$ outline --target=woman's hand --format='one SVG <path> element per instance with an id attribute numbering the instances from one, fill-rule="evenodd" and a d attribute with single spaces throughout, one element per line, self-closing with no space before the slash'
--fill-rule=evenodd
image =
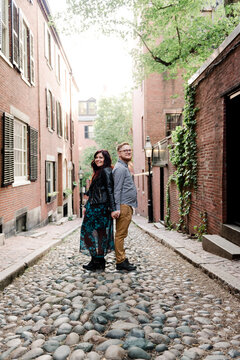
<path id="1" fill-rule="evenodd" d="M 120 211 L 114 211 L 112 212 L 111 213 L 111 217 L 114 219 L 118 218 L 120 214 Z"/>

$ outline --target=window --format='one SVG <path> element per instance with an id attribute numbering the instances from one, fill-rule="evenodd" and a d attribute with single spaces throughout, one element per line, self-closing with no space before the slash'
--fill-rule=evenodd
<path id="1" fill-rule="evenodd" d="M 34 67 L 34 55 L 33 36 L 21 10 L 17 6 L 14 1 L 0 0 L 0 51 L 4 54 L 6 58 L 10 59 L 10 56 L 13 64 L 21 73 L 23 78 L 28 81 L 33 85 L 35 80 Z M 9 3 L 11 3 L 11 18 L 9 18 L 9 11 L 10 7 Z M 9 24 L 11 24 L 11 37 L 9 30 Z M 10 55 L 9 45 L 11 42 L 11 53 Z"/>
<path id="2" fill-rule="evenodd" d="M 67 140 L 68 140 L 68 127 L 69 127 L 68 125 L 69 121 L 69 117 L 67 113 L 66 113 L 64 117 L 64 139 Z"/>
<path id="3" fill-rule="evenodd" d="M 22 185 L 21 184 L 25 183 L 28 178 L 32 181 L 37 180 L 38 172 L 38 131 L 19 120 L 14 118 L 12 115 L 5 113 L 3 115 L 3 180 L 2 185 L 7 186 L 13 183 Z M 29 145 L 29 157 L 28 154 L 28 143 Z"/>
<path id="4" fill-rule="evenodd" d="M 57 133 L 60 137 L 61 136 L 63 135 L 62 124 L 62 111 L 60 102 L 57 101 L 56 104 L 56 113 L 57 129 Z"/>
<path id="5" fill-rule="evenodd" d="M 56 73 L 57 79 L 60 83 L 61 79 L 61 60 L 60 55 L 57 51 L 56 60 Z"/>
<path id="6" fill-rule="evenodd" d="M 171 114 L 166 114 L 166 136 L 167 136 L 171 135 L 172 131 L 175 130 L 176 127 L 182 125 L 182 114 L 178 113 L 169 113 Z"/>
<path id="7" fill-rule="evenodd" d="M 50 32 L 46 23 L 45 24 L 45 56 L 50 67 L 53 68 L 53 40 Z"/>
<path id="8" fill-rule="evenodd" d="M 55 128 L 55 100 L 53 96 L 51 91 L 48 89 L 46 89 L 46 109 L 47 127 L 52 130 L 56 129 Z"/>
<path id="9" fill-rule="evenodd" d="M 8 0 L 0 0 L 0 6 L 1 4 L 0 13 L 0 49 L 5 56 L 5 57 L 9 59 L 9 28 L 8 24 L 9 20 L 8 11 Z"/>
<path id="10" fill-rule="evenodd" d="M 87 139 L 93 139 L 94 137 L 94 127 L 90 125 L 86 125 L 88 126 L 84 126 L 84 137 Z"/>
<path id="11" fill-rule="evenodd" d="M 79 101 L 79 115 L 86 115 L 87 113 L 87 102 L 83 101 Z"/>
<path id="12" fill-rule="evenodd" d="M 53 199 L 55 194 L 54 194 L 56 190 L 56 167 L 55 162 L 50 161 L 46 161 L 45 164 L 45 171 L 46 189 L 46 202 L 51 202 Z"/>
<path id="13" fill-rule="evenodd" d="M 23 64 L 22 65 L 23 71 L 23 75 L 26 79 L 30 79 L 28 61 L 30 57 L 28 45 L 28 29 L 25 23 L 26 22 L 23 22 L 22 27 L 22 47 L 23 51 L 22 54 L 22 60 Z"/>
<path id="14" fill-rule="evenodd" d="M 14 181 L 17 182 L 24 180 L 23 181 L 27 180 L 28 171 L 27 166 L 27 126 L 23 123 L 17 120 L 14 120 Z"/>
<path id="15" fill-rule="evenodd" d="M 91 115 L 95 115 L 96 113 L 96 103 L 95 101 L 92 101 L 88 102 L 88 114 Z"/>
<path id="16" fill-rule="evenodd" d="M 79 101 L 79 115 L 96 115 L 96 100 L 92 98 L 87 101 Z"/>

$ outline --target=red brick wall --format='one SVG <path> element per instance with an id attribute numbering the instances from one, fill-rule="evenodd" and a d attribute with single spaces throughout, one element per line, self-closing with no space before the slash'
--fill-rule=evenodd
<path id="1" fill-rule="evenodd" d="M 139 175 L 146 171 L 145 162 L 145 158 L 144 147 L 146 136 L 145 138 L 144 119 L 144 90 L 140 88 L 135 90 L 133 96 L 133 156 L 134 174 L 137 174 L 134 178 L 135 183 L 137 190 L 138 206 L 136 210 L 136 213 L 141 215 L 147 217 L 148 213 L 147 205 L 148 197 L 147 198 L 148 192 L 147 184 L 148 179 L 146 175 Z"/>
<path id="2" fill-rule="evenodd" d="M 184 100 L 183 82 L 180 73 L 176 79 L 167 79 L 165 74 L 152 74 L 145 80 L 142 89 L 134 90 L 133 107 L 133 132 L 134 154 L 134 173 L 140 173 L 144 168 L 147 173 L 148 169 L 147 163 L 145 163 L 145 156 L 143 148 L 146 140 L 146 136 L 149 135 L 152 145 L 162 140 L 166 137 L 166 113 L 182 112 Z M 152 183 L 153 193 L 154 221 L 159 221 L 160 217 L 160 169 L 154 166 L 153 170 Z M 145 175 L 145 192 L 141 194 L 141 181 L 135 180 L 136 185 L 140 183 L 138 194 L 138 207 L 137 212 L 147 217 L 147 201 L 148 197 L 147 178 Z M 164 173 L 165 178 L 164 187 L 166 189 L 169 168 L 165 168 Z M 142 127 L 141 120 L 143 116 L 143 125 Z"/>
<path id="3" fill-rule="evenodd" d="M 226 222 L 226 177 L 225 154 L 225 134 L 226 128 L 225 105 L 223 94 L 229 91 L 234 87 L 240 84 L 240 48 L 239 46 L 224 59 L 225 56 L 229 51 L 240 39 L 240 34 L 235 39 L 218 57 L 211 66 L 223 59 L 211 72 L 208 72 L 209 68 L 194 82 L 197 86 L 196 97 L 196 105 L 199 109 L 196 117 L 197 121 L 197 125 L 196 129 L 197 133 L 198 161 L 198 188 L 193 197 L 190 221 L 190 232 L 193 232 L 193 226 L 199 224 L 200 220 L 199 215 L 201 211 L 206 211 L 208 216 L 208 232 L 220 234 L 222 223 Z"/>
<path id="4" fill-rule="evenodd" d="M 19 72 L 8 63 L 0 55 L 0 115 L 1 119 L 0 134 L 0 146 L 3 147 L 3 138 L 2 115 L 4 111 L 10 113 L 10 107 L 13 106 L 29 118 L 29 125 L 38 130 L 39 130 L 39 155 L 38 180 L 27 185 L 15 187 L 10 186 L 4 187 L 0 187 L 0 218 L 3 217 L 3 224 L 14 219 L 16 212 L 20 209 L 26 207 L 28 211 L 41 207 L 41 221 L 46 221 L 50 210 L 56 211 L 57 207 L 57 199 L 50 204 L 46 204 L 45 199 L 45 162 L 48 156 L 54 157 L 57 164 L 58 157 L 58 153 L 62 153 L 62 160 L 66 160 L 69 164 L 71 160 L 75 165 L 75 179 L 78 183 L 77 172 L 78 174 L 78 148 L 77 123 L 77 104 L 78 98 L 77 94 L 78 90 L 74 84 L 70 87 L 70 76 L 69 79 L 69 85 L 66 92 L 64 81 L 59 84 L 56 77 L 55 70 L 50 68 L 47 64 L 44 52 L 44 24 L 47 20 L 39 6 L 37 1 L 34 1 L 32 6 L 28 1 L 16 0 L 16 5 L 20 7 L 34 37 L 35 84 L 35 86 L 30 86 L 23 81 Z M 68 140 L 59 137 L 56 132 L 50 132 L 46 125 L 46 107 L 45 88 L 50 88 L 56 100 L 60 101 L 63 109 L 69 114 L 69 119 Z M 79 186 L 73 191 L 74 201 L 74 212 L 79 214 Z M 73 148 L 71 148 L 70 139 L 70 113 L 74 122 L 75 136 Z M 66 69 L 69 77 L 71 70 L 69 65 L 65 58 L 64 52 L 61 56 L 65 59 L 62 63 Z M 0 176 L 2 180 L 3 159 L 0 155 Z M 70 101 L 71 93 L 70 89 L 72 89 L 72 102 Z M 71 183 L 66 185 L 71 188 Z M 62 80 L 65 76 L 62 72 Z"/>
<path id="5" fill-rule="evenodd" d="M 29 86 L 21 77 L 18 71 L 9 64 L 0 56 L 0 123 L 0 143 L 2 149 L 3 143 L 3 135 L 2 116 L 4 112 L 10 113 L 10 106 L 12 105 L 27 116 L 30 118 L 29 125 L 38 130 L 38 92 L 37 87 Z M 28 210 L 32 210 L 40 205 L 39 192 L 40 194 L 40 186 L 39 175 L 38 180 L 28 185 L 20 186 L 13 188 L 12 185 L 0 188 L 0 217 L 3 217 L 3 223 L 7 222 L 14 218 L 16 211 L 26 206 Z M 26 1 L 16 1 L 16 4 L 20 6 L 24 15 L 27 18 L 29 26 L 34 36 L 34 54 L 37 55 L 37 25 L 36 21 L 37 7 L 37 1 L 32 5 Z M 0 178 L 2 183 L 3 158 L 1 154 L 0 159 Z M 36 84 L 38 83 L 37 71 L 35 70 Z M 35 65 L 37 68 L 37 59 L 35 55 Z"/>

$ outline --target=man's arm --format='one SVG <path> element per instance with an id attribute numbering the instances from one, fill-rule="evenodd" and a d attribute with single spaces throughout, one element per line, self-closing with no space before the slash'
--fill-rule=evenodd
<path id="1" fill-rule="evenodd" d="M 121 194 L 124 181 L 125 177 L 125 168 L 120 167 L 116 167 L 113 172 L 114 184 L 114 196 L 116 205 L 116 209 L 120 211 L 121 198 Z"/>

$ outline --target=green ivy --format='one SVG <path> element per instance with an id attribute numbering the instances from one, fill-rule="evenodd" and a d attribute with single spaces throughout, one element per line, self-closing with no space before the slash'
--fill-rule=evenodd
<path id="1" fill-rule="evenodd" d="M 192 190 L 197 187 L 197 156 L 196 133 L 195 129 L 196 123 L 195 114 L 197 110 L 195 107 L 195 88 L 191 86 L 187 86 L 185 93 L 184 119 L 183 126 L 178 126 L 172 134 L 172 139 L 173 145 L 170 145 L 170 160 L 176 169 L 173 175 L 169 177 L 167 188 L 166 201 L 167 209 L 165 221 L 168 228 L 172 228 L 172 224 L 170 220 L 170 185 L 173 180 L 176 184 L 179 198 L 179 223 L 176 225 L 178 230 L 187 231 L 187 219 L 190 211 Z"/>
<path id="2" fill-rule="evenodd" d="M 202 241 L 203 235 L 207 233 L 207 224 L 208 226 L 207 212 L 203 211 L 205 212 L 200 212 L 200 224 L 198 226 L 194 226 L 195 232 L 196 230 L 195 238 L 196 238 L 200 241 Z"/>

